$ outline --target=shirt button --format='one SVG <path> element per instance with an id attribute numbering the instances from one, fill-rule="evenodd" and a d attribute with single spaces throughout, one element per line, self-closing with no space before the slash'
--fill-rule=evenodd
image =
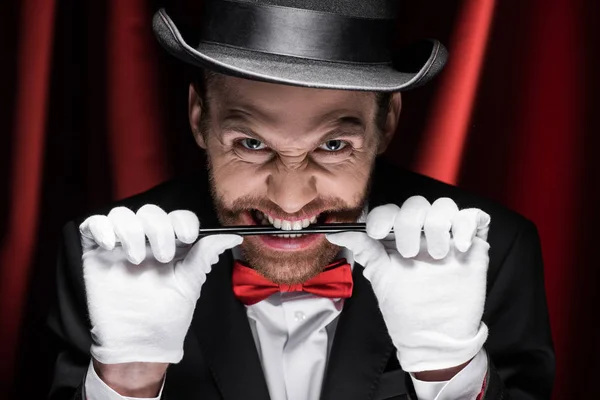
<path id="1" fill-rule="evenodd" d="M 296 311 L 294 314 L 294 318 L 296 322 L 300 322 L 305 320 L 306 318 L 306 316 L 304 312 L 300 311 Z"/>

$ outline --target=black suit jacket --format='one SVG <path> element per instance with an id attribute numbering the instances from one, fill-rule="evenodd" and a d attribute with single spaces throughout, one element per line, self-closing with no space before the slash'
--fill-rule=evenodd
<path id="1" fill-rule="evenodd" d="M 489 337 L 486 344 L 489 366 L 485 399 L 513 399 L 518 400 L 549 399 L 554 376 L 554 358 L 544 289 L 542 260 L 537 230 L 531 222 L 499 205 L 454 187 L 420 175 L 401 170 L 379 161 L 375 170 L 369 204 L 371 208 L 386 203 L 402 204 L 407 197 L 420 194 L 432 201 L 440 197 L 451 197 L 461 208 L 476 207 L 489 213 L 492 221 L 488 240 L 491 246 L 484 320 L 489 328 Z M 184 357 L 180 363 L 169 367 L 162 396 L 167 399 L 230 400 L 269 399 L 268 391 L 244 307 L 233 295 L 231 288 L 232 254 L 227 251 L 213 269 L 203 287 L 184 346 Z M 352 297 L 346 301 L 338 323 L 322 389 L 321 400 L 416 399 L 409 376 L 402 371 L 370 285 L 362 275 L 362 267 L 358 265 L 354 270 L 355 285 Z M 57 303 L 49 318 L 49 327 L 60 343 L 50 397 L 55 400 L 79 398 L 90 358 L 89 351 L 91 342 L 82 270 L 78 225 L 86 217 L 70 222 L 64 228 L 57 269 Z M 147 203 L 156 204 L 166 210 L 187 209 L 195 211 L 205 226 L 217 223 L 205 175 L 167 182 L 149 191 L 111 205 L 96 212 L 105 214 L 115 205 L 123 205 L 135 210 Z"/>

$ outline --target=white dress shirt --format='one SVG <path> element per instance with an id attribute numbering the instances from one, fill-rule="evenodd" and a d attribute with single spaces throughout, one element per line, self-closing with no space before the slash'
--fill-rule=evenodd
<path id="1" fill-rule="evenodd" d="M 339 316 L 343 308 L 344 300 L 323 298 L 307 293 L 278 293 L 258 303 L 247 307 L 247 315 L 267 384 L 271 400 L 315 400 L 319 399 L 327 362 Z M 437 382 L 426 382 L 418 380 L 410 373 L 417 396 L 419 400 L 475 400 L 481 389 L 487 369 L 487 357 L 483 348 L 469 364 L 449 381 Z M 87 400 L 129 400 L 134 398 L 124 397 L 115 392 L 99 378 L 90 362 L 85 382 L 85 395 Z M 352 253 L 346 252 L 342 255 L 353 266 Z M 158 397 L 149 400 L 160 399 L 160 392 Z"/>

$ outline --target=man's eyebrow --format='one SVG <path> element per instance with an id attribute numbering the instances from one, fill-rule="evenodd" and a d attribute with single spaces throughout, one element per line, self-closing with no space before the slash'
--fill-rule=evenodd
<path id="1" fill-rule="evenodd" d="M 328 124 L 335 127 L 335 129 L 340 130 L 347 131 L 349 135 L 359 134 L 363 135 L 367 128 L 365 123 L 360 118 L 352 116 L 341 116 L 343 117 L 336 118 L 328 122 Z"/>
<path id="2" fill-rule="evenodd" d="M 243 134 L 259 141 L 265 144 L 271 148 L 271 145 L 268 140 L 267 140 L 250 128 L 244 125 L 244 122 L 246 122 L 246 118 L 232 117 L 228 117 L 224 119 L 222 127 L 223 131 L 220 132 L 220 136 L 223 137 L 230 135 L 234 131 Z"/>
<path id="3" fill-rule="evenodd" d="M 366 125 L 362 119 L 356 116 L 347 115 L 352 111 L 342 110 L 337 110 L 321 116 L 318 120 L 319 124 L 334 124 L 343 125 L 348 127 L 352 127 L 359 128 L 366 131 Z"/>
<path id="4" fill-rule="evenodd" d="M 319 143 L 321 143 L 341 137 L 350 138 L 352 137 L 357 138 L 364 138 L 366 134 L 365 130 L 360 128 L 356 127 L 349 129 L 345 129 L 340 127 L 336 127 L 324 135 L 319 139 Z"/>
<path id="5" fill-rule="evenodd" d="M 351 127 L 359 128 L 366 131 L 366 125 L 362 118 L 348 114 L 355 113 L 349 109 L 339 109 L 327 113 L 316 118 L 315 119 L 315 126 L 321 126 L 327 124 L 335 125 L 336 124 Z M 236 106 L 226 110 L 226 116 L 223 120 L 232 119 L 242 119 L 255 118 L 269 122 L 275 122 L 277 116 L 264 111 L 251 104 L 244 104 L 238 107 Z"/>
<path id="6" fill-rule="evenodd" d="M 321 126 L 328 125 L 329 127 L 324 135 L 319 138 L 318 143 L 322 143 L 340 137 L 354 137 L 363 138 L 366 134 L 366 126 L 362 119 L 354 116 L 344 115 L 340 117 L 340 111 L 335 111 L 320 118 L 319 122 Z"/>
<path id="7" fill-rule="evenodd" d="M 330 123 L 334 126 L 326 133 L 317 140 L 316 145 L 339 137 L 352 137 L 363 138 L 366 134 L 365 126 L 360 118 L 352 117 L 342 117 Z M 238 132 L 260 141 L 269 147 L 273 147 L 269 140 L 265 138 L 246 125 L 249 120 L 242 115 L 235 116 L 231 115 L 224 119 L 222 127 L 224 131 L 221 132 L 221 138 L 226 136 L 233 131 Z"/>

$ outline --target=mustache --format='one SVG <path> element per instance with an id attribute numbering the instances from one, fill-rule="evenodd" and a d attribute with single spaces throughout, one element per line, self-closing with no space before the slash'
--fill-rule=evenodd
<path id="1" fill-rule="evenodd" d="M 313 200 L 305 205 L 298 211 L 294 213 L 285 212 L 280 206 L 270 200 L 260 197 L 247 196 L 236 199 L 229 205 L 225 205 L 221 198 L 217 200 L 217 206 L 225 220 L 232 220 L 241 213 L 249 211 L 258 210 L 264 213 L 272 215 L 276 215 L 285 219 L 302 219 L 311 217 L 317 214 L 326 213 L 340 220 L 355 219 L 360 215 L 365 205 L 365 200 L 361 201 L 356 205 L 350 205 L 341 199 L 333 197 L 325 198 L 321 197 Z"/>

